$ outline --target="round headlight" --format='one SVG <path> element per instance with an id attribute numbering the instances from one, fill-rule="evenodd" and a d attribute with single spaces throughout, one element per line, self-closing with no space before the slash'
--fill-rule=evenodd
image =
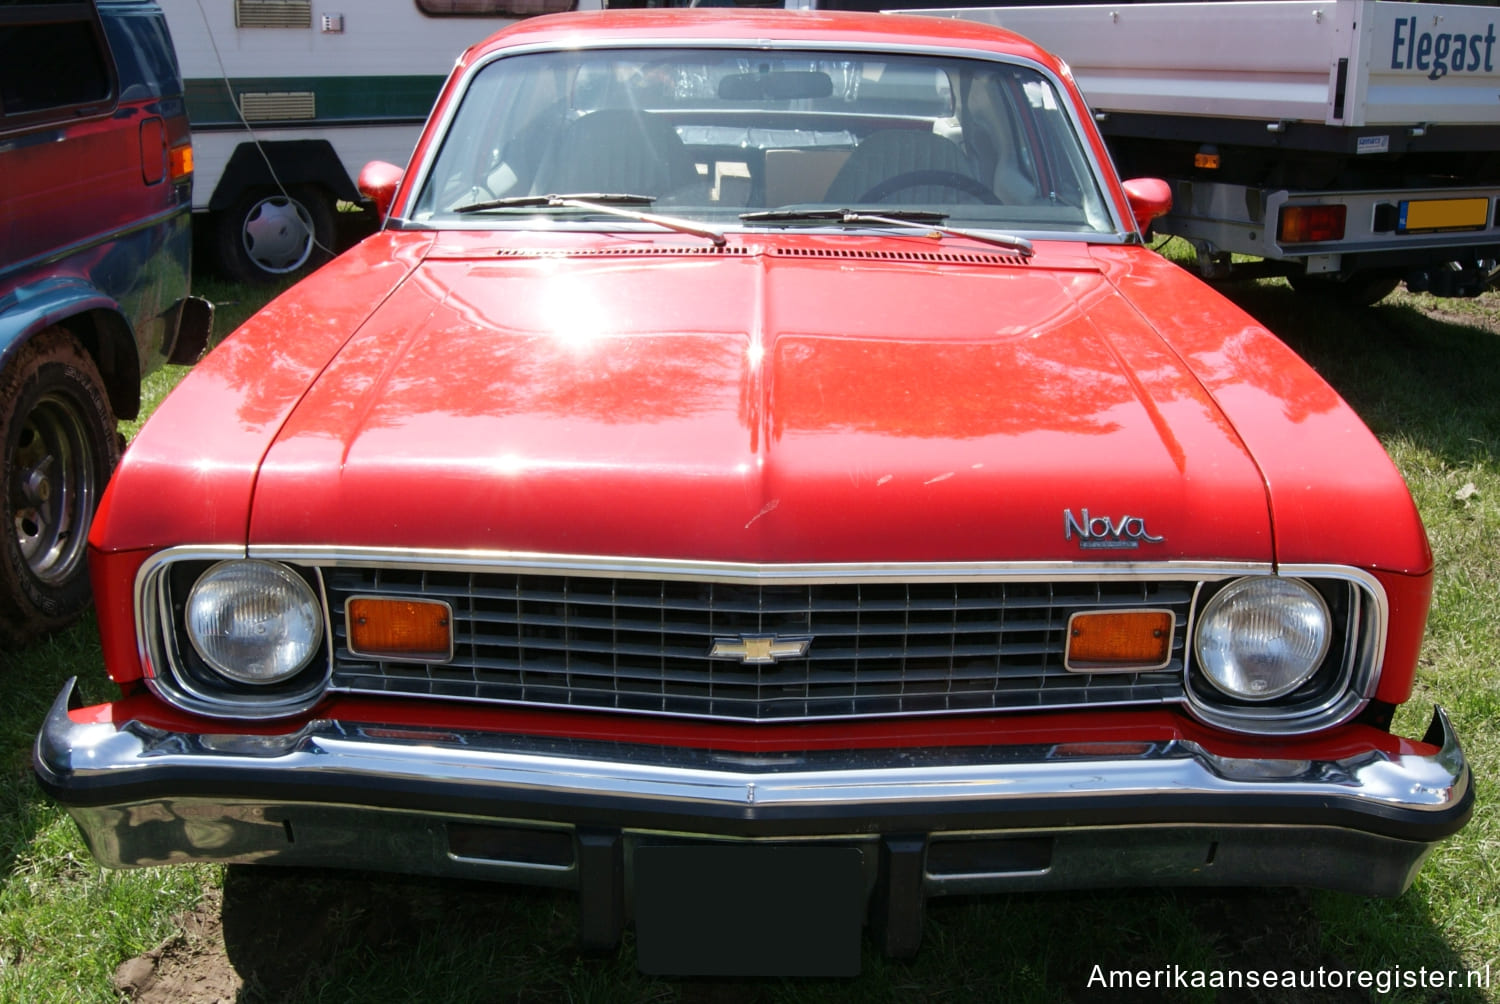
<path id="1" fill-rule="evenodd" d="M 234 681 L 249 684 L 275 684 L 293 677 L 307 665 L 322 644 L 323 620 L 318 599 L 307 583 L 286 566 L 268 561 L 240 560 L 220 562 L 207 570 L 194 585 L 187 598 L 185 616 L 187 634 L 195 650 L 212 669 Z"/>
<path id="2" fill-rule="evenodd" d="M 1292 693 L 1314 674 L 1330 647 L 1331 619 L 1327 605 L 1320 594 L 1300 580 L 1272 577 L 1256 577 L 1237 580 L 1215 595 L 1201 613 L 1194 642 L 1199 668 L 1215 688 L 1232 697 L 1252 701 L 1271 700 Z"/>

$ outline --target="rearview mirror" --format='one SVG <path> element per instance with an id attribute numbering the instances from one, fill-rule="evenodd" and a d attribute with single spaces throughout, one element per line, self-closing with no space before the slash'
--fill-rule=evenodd
<path id="1" fill-rule="evenodd" d="M 721 99 L 742 101 L 823 98 L 831 96 L 833 88 L 831 77 L 827 73 L 816 71 L 779 71 L 775 72 L 733 74 L 723 78 L 718 85 L 718 95 Z"/>

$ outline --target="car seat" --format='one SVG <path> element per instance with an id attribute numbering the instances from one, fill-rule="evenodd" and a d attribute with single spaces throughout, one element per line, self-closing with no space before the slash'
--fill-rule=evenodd
<path id="1" fill-rule="evenodd" d="M 673 127 L 667 121 L 635 109 L 600 109 L 568 122 L 542 161 L 532 186 L 534 194 L 607 193 L 629 193 L 661 198 L 700 181 L 692 157 Z"/>
<path id="2" fill-rule="evenodd" d="M 873 133 L 858 144 L 830 184 L 825 200 L 842 205 L 886 201 L 909 203 L 970 203 L 995 201 L 977 177 L 959 145 L 932 132 L 909 129 L 890 129 Z"/>

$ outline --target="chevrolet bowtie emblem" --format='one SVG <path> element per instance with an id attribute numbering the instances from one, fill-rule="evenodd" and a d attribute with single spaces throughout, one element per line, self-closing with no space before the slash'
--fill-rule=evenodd
<path id="1" fill-rule="evenodd" d="M 773 634 L 742 634 L 734 638 L 716 638 L 709 654 L 712 659 L 737 659 L 744 664 L 756 665 L 771 664 L 781 659 L 802 657 L 808 650 L 813 638 L 806 636 L 785 637 Z"/>

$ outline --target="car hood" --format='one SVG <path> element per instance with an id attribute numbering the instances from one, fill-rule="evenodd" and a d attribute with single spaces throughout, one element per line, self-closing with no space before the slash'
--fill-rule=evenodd
<path id="1" fill-rule="evenodd" d="M 714 247 L 630 243 L 580 249 L 496 248 L 479 240 L 439 242 L 340 348 L 281 425 L 260 466 L 248 528 L 251 544 L 514 551 L 747 562 L 1123 560 L 1270 560 L 1273 548 L 1264 477 L 1212 396 L 1081 244 L 1046 246 L 1031 260 L 994 249 L 939 254 L 931 238 L 803 238 L 791 243 Z"/>

